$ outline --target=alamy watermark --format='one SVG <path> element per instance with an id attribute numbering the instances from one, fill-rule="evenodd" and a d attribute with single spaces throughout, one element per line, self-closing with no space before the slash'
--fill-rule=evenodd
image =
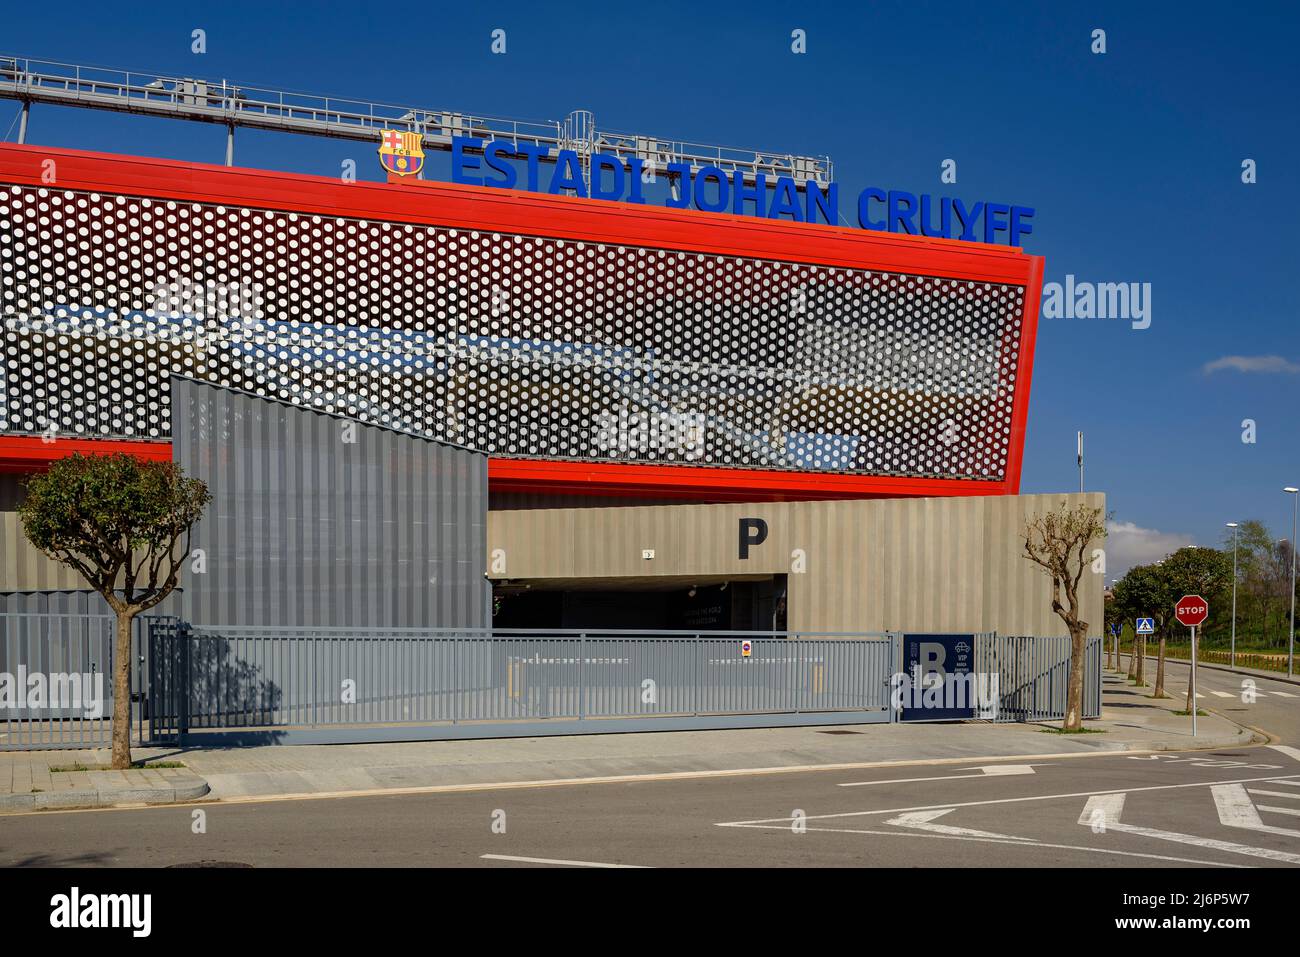
<path id="1" fill-rule="evenodd" d="M 622 455 L 673 454 L 689 461 L 703 458 L 705 451 L 705 416 L 701 413 L 687 413 L 644 411 L 634 411 L 624 404 L 616 411 L 604 411 L 596 417 L 595 445 L 600 451 Z"/>
<path id="2" fill-rule="evenodd" d="M 104 714 L 104 672 L 76 673 L 53 673 L 31 672 L 22 664 L 15 673 L 0 671 L 0 709 L 9 710 L 53 709 L 81 711 L 89 718 L 101 718 Z"/>
<path id="3" fill-rule="evenodd" d="M 1074 274 L 1067 274 L 1064 283 L 1048 282 L 1043 288 L 1042 317 L 1046 319 L 1104 319 L 1130 321 L 1133 329 L 1147 329 L 1151 323 L 1151 282 L 1100 282 L 1076 281 Z"/>
<path id="4" fill-rule="evenodd" d="M 200 282 L 184 278 L 176 278 L 155 284 L 152 289 L 152 307 L 157 314 L 177 313 L 208 318 L 220 318 L 257 319 L 261 314 L 263 296 L 261 287 L 255 284 L 236 282 L 227 283 L 207 281 Z"/>
<path id="5" fill-rule="evenodd" d="M 899 672 L 892 675 L 890 682 L 892 707 L 895 711 L 956 710 L 973 709 L 977 717 L 988 718 L 996 716 L 999 699 L 999 675 L 995 673 L 980 673 L 972 672 L 957 674 L 936 671 L 922 672 L 917 664 L 910 673 Z"/>

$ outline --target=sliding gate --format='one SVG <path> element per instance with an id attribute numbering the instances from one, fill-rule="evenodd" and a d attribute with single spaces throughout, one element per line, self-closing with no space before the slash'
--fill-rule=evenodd
<path id="1" fill-rule="evenodd" d="M 896 634 L 715 633 L 526 630 L 510 631 L 226 627 L 204 628 L 165 624 L 150 633 L 151 733 L 154 740 L 199 743 L 305 743 L 495 737 L 614 732 L 890 722 L 890 683 L 900 643 Z"/>
<path id="2" fill-rule="evenodd" d="M 1064 719 L 1071 653 L 1071 639 L 1067 636 L 1008 636 L 993 634 L 975 635 L 975 670 L 982 675 L 996 676 L 998 681 L 998 702 L 994 720 L 1006 722 L 1028 722 Z M 1103 638 L 1088 639 L 1084 648 L 1083 718 L 1100 718 L 1102 705 L 1102 670 Z"/>

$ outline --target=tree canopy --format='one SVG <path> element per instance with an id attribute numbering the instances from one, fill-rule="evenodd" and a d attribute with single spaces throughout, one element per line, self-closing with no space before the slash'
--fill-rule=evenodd
<path id="1" fill-rule="evenodd" d="M 49 557 L 75 568 L 115 611 L 142 611 L 157 605 L 176 585 L 182 563 L 189 552 L 189 532 L 211 497 L 206 485 L 198 479 L 186 478 L 176 463 L 143 461 L 125 453 L 108 455 L 73 455 L 56 461 L 47 472 L 30 478 L 19 514 L 28 540 Z"/>

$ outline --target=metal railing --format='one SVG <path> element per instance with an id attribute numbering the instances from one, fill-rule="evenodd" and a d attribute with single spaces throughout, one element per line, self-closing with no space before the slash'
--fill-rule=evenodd
<path id="1" fill-rule="evenodd" d="M 592 151 L 652 163 L 662 176 L 670 163 L 685 163 L 693 174 L 708 165 L 740 173 L 747 184 L 753 184 L 758 176 L 791 176 L 802 190 L 808 180 L 824 187 L 835 179 L 831 158 L 697 143 L 596 129 L 590 113 L 575 110 L 566 120 L 520 120 L 301 93 L 200 78 L 99 67 L 0 54 L 0 97 L 19 99 L 24 105 L 20 142 L 25 142 L 27 105 L 41 103 L 188 120 L 319 136 L 375 141 L 385 129 L 421 134 L 424 147 L 450 151 L 454 136 L 507 140 L 516 143 L 577 151 L 585 162 Z"/>
<path id="2" fill-rule="evenodd" d="M 111 615 L 39 613 L 0 613 L 0 682 L 7 686 L 0 689 L 0 750 L 95 749 L 111 746 L 116 618 Z M 142 661 L 134 653 L 140 651 L 148 619 L 137 618 L 133 636 L 133 689 L 142 688 Z M 141 713 L 140 695 L 134 695 L 132 714 L 138 743 Z"/>
<path id="3" fill-rule="evenodd" d="M 1063 719 L 1066 705 L 1072 640 L 1067 636 L 1034 637 L 982 634 L 975 637 L 975 672 L 998 676 L 999 698 L 996 720 L 1003 722 L 1025 722 Z M 1102 666 L 1103 638 L 1098 637 L 1087 640 L 1084 653 L 1083 718 L 1100 718 L 1102 703 Z"/>
<path id="4" fill-rule="evenodd" d="M 748 725 L 889 722 L 897 719 L 891 700 L 891 677 L 901 669 L 902 641 L 899 633 L 823 633 L 305 628 L 193 627 L 170 617 L 141 616 L 133 640 L 133 739 L 138 743 L 184 742 L 187 734 L 236 730 L 334 729 L 335 740 L 381 740 L 375 729 L 420 727 L 425 738 L 466 736 L 465 725 L 477 726 L 473 736 L 625 730 L 651 720 L 654 729 L 720 727 L 719 717 L 746 718 Z M 10 689 L 0 697 L 0 751 L 110 746 L 115 618 L 110 615 L 0 613 L 0 678 Z M 997 721 L 1059 720 L 1064 713 L 1070 658 L 1069 638 L 974 635 L 974 672 L 999 677 Z M 1084 718 L 1100 717 L 1102 640 L 1091 639 L 1085 648 Z"/>
<path id="5" fill-rule="evenodd" d="M 152 732 L 156 737 L 208 729 L 509 722 L 825 712 L 871 712 L 890 721 L 888 684 L 897 643 L 887 634 L 819 635 L 740 632 L 716 633 L 527 630 L 517 631 L 216 627 L 182 628 L 176 634 L 158 630 L 151 640 Z"/>

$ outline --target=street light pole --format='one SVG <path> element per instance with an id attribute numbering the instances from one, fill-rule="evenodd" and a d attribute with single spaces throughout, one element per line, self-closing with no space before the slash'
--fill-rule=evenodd
<path id="1" fill-rule="evenodd" d="M 1236 607 L 1238 576 L 1238 522 L 1228 522 L 1225 526 L 1233 529 L 1234 543 L 1233 549 L 1234 571 L 1232 602 L 1232 611 L 1230 657 L 1230 667 L 1235 667 L 1235 643 Z"/>
<path id="2" fill-rule="evenodd" d="M 1296 569 L 1296 541 L 1297 503 L 1299 499 L 1300 488 L 1292 487 L 1287 487 L 1283 490 L 1293 496 L 1293 532 L 1291 541 L 1292 561 L 1290 619 L 1290 629 L 1288 651 L 1288 668 L 1287 673 L 1289 678 L 1294 676 L 1295 613 Z"/>

